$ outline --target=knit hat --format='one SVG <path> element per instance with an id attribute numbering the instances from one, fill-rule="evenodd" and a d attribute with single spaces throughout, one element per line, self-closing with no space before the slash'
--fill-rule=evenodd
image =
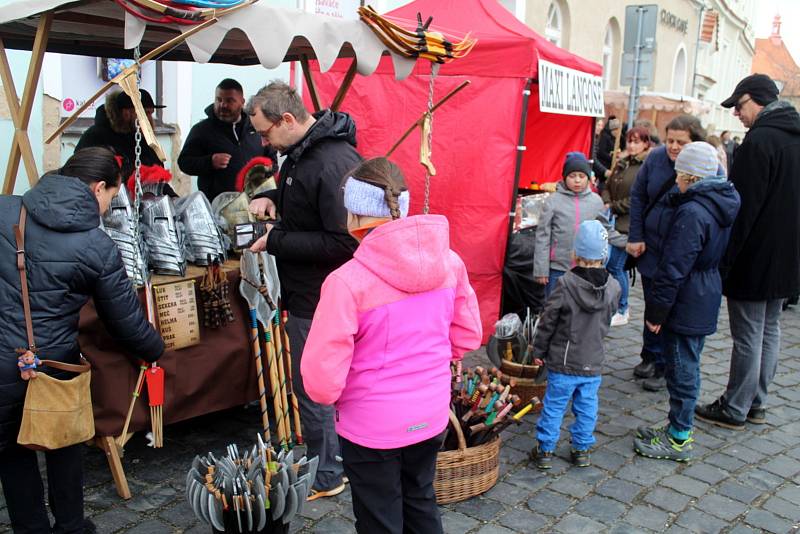
<path id="1" fill-rule="evenodd" d="M 732 95 L 720 104 L 724 107 L 729 108 L 734 107 L 744 94 L 748 94 L 757 104 L 764 106 L 778 99 L 779 93 L 778 87 L 770 77 L 764 74 L 753 74 L 742 79 L 737 85 Z"/>
<path id="2" fill-rule="evenodd" d="M 608 255 L 608 233 L 600 221 L 594 220 L 588 220 L 581 223 L 578 229 L 574 245 L 575 255 L 586 260 L 605 260 Z"/>
<path id="3" fill-rule="evenodd" d="M 391 218 L 391 213 L 386 202 L 385 192 L 383 188 L 373 185 L 350 176 L 346 182 L 344 190 L 344 206 L 350 213 L 363 216 L 380 217 Z M 402 191 L 398 198 L 398 204 L 402 218 L 408 215 L 409 208 L 410 197 L 408 191 Z"/>
<path id="4" fill-rule="evenodd" d="M 717 149 L 708 143 L 704 142 L 693 142 L 684 146 L 676 159 L 674 168 L 677 173 L 683 173 L 698 177 L 702 179 L 710 177 L 716 177 L 718 173 L 719 162 L 717 154 Z"/>
<path id="5" fill-rule="evenodd" d="M 571 172 L 582 172 L 589 178 L 592 174 L 591 165 L 583 153 L 579 152 L 569 152 L 566 156 L 562 172 L 562 177 L 566 178 Z"/>

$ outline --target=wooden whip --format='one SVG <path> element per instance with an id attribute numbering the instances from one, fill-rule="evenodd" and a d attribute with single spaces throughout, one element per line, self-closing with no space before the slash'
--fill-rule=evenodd
<path id="1" fill-rule="evenodd" d="M 271 445 L 271 437 L 269 427 L 269 420 L 264 379 L 264 374 L 261 350 L 259 339 L 258 325 L 255 307 L 249 309 L 250 327 L 250 338 L 253 352 L 256 363 L 257 377 L 259 392 L 259 401 L 261 412 L 264 440 Z"/>
<path id="2" fill-rule="evenodd" d="M 278 325 L 280 321 L 279 316 L 279 310 L 276 310 L 273 321 L 271 321 L 269 326 L 271 331 L 276 357 L 280 387 L 281 402 L 283 410 L 281 414 L 275 414 L 281 417 L 284 429 L 290 447 L 292 446 L 291 421 L 289 415 L 289 406 L 287 396 L 287 377 L 284 363 L 282 343 Z"/>
<path id="3" fill-rule="evenodd" d="M 268 366 L 270 381 L 271 392 L 273 399 L 273 403 L 277 429 L 280 446 L 288 451 L 288 446 L 287 435 L 282 416 L 283 411 L 281 402 L 279 373 L 278 371 L 274 346 L 271 339 L 271 329 L 269 324 L 261 324 L 264 328 L 265 343 L 268 357 Z"/>
<path id="4" fill-rule="evenodd" d="M 281 320 L 279 324 L 279 330 L 283 343 L 283 350 L 287 375 L 287 392 L 290 396 L 291 400 L 294 423 L 295 441 L 299 444 L 303 444 L 301 421 L 299 407 L 297 397 L 293 390 L 293 377 L 291 352 L 289 339 L 285 328 L 285 324 L 287 320 L 287 312 L 281 313 Z"/>

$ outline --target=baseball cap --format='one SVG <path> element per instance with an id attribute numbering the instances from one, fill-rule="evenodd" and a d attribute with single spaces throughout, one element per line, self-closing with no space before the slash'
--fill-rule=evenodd
<path id="1" fill-rule="evenodd" d="M 608 255 L 608 232 L 598 220 L 589 220 L 581 223 L 575 238 L 574 248 L 576 256 L 588 260 L 604 260 Z"/>
<path id="2" fill-rule="evenodd" d="M 721 103 L 721 106 L 728 108 L 734 107 L 744 94 L 749 94 L 752 99 L 758 104 L 763 106 L 778 99 L 779 91 L 777 86 L 773 80 L 768 76 L 764 74 L 753 74 L 742 79 L 737 85 L 732 95 Z"/>
<path id="3" fill-rule="evenodd" d="M 153 108 L 157 109 L 164 108 L 167 106 L 161 105 L 156 105 L 150 93 L 144 89 L 140 89 L 140 96 L 142 104 L 144 108 Z M 116 105 L 118 109 L 129 109 L 134 107 L 133 102 L 126 92 L 121 92 L 116 99 Z"/>

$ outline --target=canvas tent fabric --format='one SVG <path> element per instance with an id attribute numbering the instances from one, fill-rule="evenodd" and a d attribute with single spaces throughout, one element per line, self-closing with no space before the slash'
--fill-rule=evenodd
<path id="1" fill-rule="evenodd" d="M 465 80 L 472 82 L 434 114 L 432 160 L 439 173 L 431 179 L 430 212 L 447 215 L 451 229 L 451 246 L 465 260 L 472 285 L 478 294 L 485 337 L 492 333 L 499 313 L 504 259 L 510 213 L 516 193 L 514 178 L 524 90 L 527 80 L 537 78 L 539 58 L 598 76 L 603 68 L 559 48 L 520 22 L 495 0 L 417 0 L 385 15 L 392 21 L 411 29 L 416 28 L 416 14 L 434 17 L 430 28 L 458 39 L 469 33 L 479 41 L 468 56 L 443 65 L 435 81 L 435 101 Z M 372 77 L 356 79 L 341 107 L 356 119 L 359 151 L 366 157 L 382 156 L 427 107 L 431 64 L 420 60 L 409 77 L 400 83 L 393 80 L 392 64 L 384 60 Z M 576 150 L 589 154 L 593 125 L 593 118 L 542 113 L 538 107 L 538 89 L 534 82 L 529 101 L 520 185 L 558 180 L 565 152 Z M 404 171 L 411 190 L 411 214 L 421 213 L 424 194 L 424 171 L 419 162 L 419 135 L 415 132 L 391 157 Z M 331 101 L 350 62 L 343 59 L 315 81 L 324 104 Z"/>
<path id="2" fill-rule="evenodd" d="M 357 57 L 358 73 L 366 76 L 373 72 L 384 54 L 390 55 L 398 79 L 407 76 L 416 62 L 390 52 L 365 24 L 357 20 L 344 20 L 271 5 L 264 0 L 220 17 L 217 23 L 188 38 L 185 42 L 159 59 L 249 65 L 260 64 L 267 68 L 275 68 L 284 61 L 300 59 L 303 55 L 318 60 L 323 71 L 332 65 L 337 57 Z M 144 51 L 153 49 L 190 27 L 147 23 L 128 14 L 112 0 L 85 0 L 80 2 L 60 0 L 13 0 L 0 5 L 0 33 L 6 48 L 31 49 L 36 30 L 37 14 L 55 9 L 55 15 L 48 39 L 47 51 L 90 56 L 132 58 L 132 49 L 139 43 Z"/>

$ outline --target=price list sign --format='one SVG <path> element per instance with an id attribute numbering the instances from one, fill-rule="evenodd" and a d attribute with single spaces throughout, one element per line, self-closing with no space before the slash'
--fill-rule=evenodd
<path id="1" fill-rule="evenodd" d="M 179 349 L 197 344 L 200 340 L 198 316 L 195 293 L 195 280 L 186 280 L 186 281 L 156 286 L 154 288 L 155 300 L 161 334 L 167 349 Z"/>

